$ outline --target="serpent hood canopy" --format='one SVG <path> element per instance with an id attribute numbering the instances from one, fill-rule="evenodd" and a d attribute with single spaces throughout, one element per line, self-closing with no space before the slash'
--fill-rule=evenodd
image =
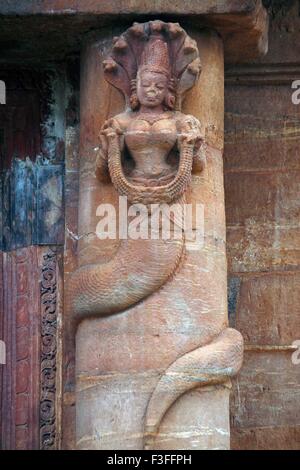
<path id="1" fill-rule="evenodd" d="M 174 83 L 176 91 L 176 108 L 180 111 L 182 99 L 186 91 L 190 89 L 198 78 L 201 70 L 201 65 L 198 48 L 195 40 L 191 39 L 178 23 L 166 23 L 159 20 L 142 23 L 135 23 L 120 36 L 113 39 L 113 48 L 110 56 L 103 62 L 105 77 L 108 82 L 123 93 L 128 108 L 131 89 L 132 81 L 136 79 L 138 71 L 143 69 L 152 70 L 163 73 L 169 77 Z"/>

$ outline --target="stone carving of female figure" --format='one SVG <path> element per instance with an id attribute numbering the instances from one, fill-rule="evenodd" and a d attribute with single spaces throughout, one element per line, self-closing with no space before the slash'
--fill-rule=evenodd
<path id="1" fill-rule="evenodd" d="M 114 48 L 115 60 L 111 58 L 105 62 L 105 70 L 107 78 L 114 85 L 120 87 L 121 75 L 123 71 L 121 58 L 126 63 L 128 76 L 133 74 L 134 78 L 130 80 L 130 93 L 129 102 L 131 110 L 123 113 L 106 122 L 102 131 L 101 150 L 98 160 L 98 174 L 101 179 L 109 166 L 111 179 L 120 193 L 125 195 L 133 202 L 153 203 L 172 202 L 180 197 L 184 192 L 190 179 L 192 168 L 199 171 L 202 165 L 201 150 L 202 139 L 198 120 L 192 116 L 185 115 L 174 109 L 180 105 L 183 92 L 190 88 L 200 73 L 200 60 L 195 42 L 190 39 L 178 25 L 166 25 L 161 22 L 152 22 L 141 30 L 141 25 L 135 25 L 122 37 L 116 40 Z M 143 33 L 148 39 L 140 56 L 134 65 L 123 58 L 129 48 L 132 41 Z M 183 68 L 176 71 L 169 61 L 177 52 Z M 124 155 L 124 150 L 129 158 L 123 162 L 123 169 L 119 158 L 114 158 L 118 152 Z M 181 47 L 179 47 L 177 38 L 172 44 L 172 35 L 181 38 Z M 114 157 L 109 153 L 112 146 L 114 150 Z M 174 56 L 173 61 L 178 65 Z M 122 82 L 125 95 L 125 86 Z"/>
<path id="2" fill-rule="evenodd" d="M 116 116 L 105 123 L 100 133 L 101 145 L 96 164 L 96 172 L 99 180 L 110 179 L 120 195 L 127 196 L 129 204 L 142 203 L 148 206 L 152 204 L 183 202 L 185 191 L 190 181 L 192 170 L 197 171 L 201 170 L 203 159 L 201 146 L 203 141 L 200 131 L 200 124 L 197 119 L 175 110 L 180 104 L 183 92 L 192 86 L 200 72 L 200 60 L 196 44 L 179 25 L 156 21 L 143 24 L 136 24 L 115 40 L 112 56 L 104 62 L 104 68 L 107 80 L 123 92 L 128 106 L 125 112 Z M 103 315 L 120 312 L 149 295 L 161 287 L 174 272 L 180 260 L 184 247 L 184 240 L 132 240 L 128 239 L 121 244 L 117 256 L 109 263 L 101 267 L 94 265 L 77 271 L 71 282 L 75 295 L 72 301 L 73 311 L 78 320 L 92 315 Z M 128 273 L 130 273 L 132 282 L 128 282 Z"/>
<path id="3" fill-rule="evenodd" d="M 200 72 L 200 61 L 197 45 L 178 24 L 155 21 L 143 24 L 135 24 L 122 35 L 115 39 L 111 57 L 104 62 L 105 78 L 114 86 L 123 92 L 126 102 L 126 111 L 105 122 L 100 134 L 101 144 L 96 163 L 96 173 L 99 180 L 110 180 L 120 195 L 127 196 L 129 204 L 141 203 L 147 206 L 163 203 L 172 204 L 176 202 L 183 204 L 192 173 L 201 171 L 204 163 L 204 145 L 199 122 L 195 117 L 180 112 L 182 97 L 187 90 L 192 87 Z M 68 289 L 68 295 L 73 314 L 77 321 L 92 316 L 106 316 L 119 313 L 145 299 L 163 286 L 180 266 L 184 250 L 184 238 L 164 240 L 160 237 L 156 239 L 123 240 L 116 255 L 107 263 L 101 265 L 95 264 L 81 267 L 71 277 Z M 158 382 L 149 402 L 145 418 L 145 436 L 150 447 L 163 416 L 176 398 L 195 386 L 223 381 L 238 370 L 241 360 L 241 341 L 238 333 L 230 329 L 226 329 L 210 344 L 187 353 L 172 363 Z M 191 376 L 198 376 L 197 380 L 191 380 Z"/>

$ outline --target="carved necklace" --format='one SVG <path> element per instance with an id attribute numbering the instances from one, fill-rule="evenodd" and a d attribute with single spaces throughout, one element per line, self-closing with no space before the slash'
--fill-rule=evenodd
<path id="1" fill-rule="evenodd" d="M 160 120 L 168 119 L 173 114 L 170 111 L 166 112 L 157 114 L 145 113 L 141 113 L 136 116 L 135 120 L 143 120 L 147 122 L 151 125 Z"/>

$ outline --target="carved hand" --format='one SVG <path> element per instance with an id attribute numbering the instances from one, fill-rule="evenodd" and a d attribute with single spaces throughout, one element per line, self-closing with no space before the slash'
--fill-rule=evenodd
<path id="1" fill-rule="evenodd" d="M 107 138 L 108 141 L 113 140 L 114 140 L 119 136 L 123 134 L 123 133 L 120 127 L 117 122 L 117 121 L 112 118 L 112 119 L 107 120 L 104 124 L 100 132 L 100 136 L 103 135 Z"/>
<path id="2" fill-rule="evenodd" d="M 203 133 L 201 131 L 201 126 L 199 121 L 195 117 L 191 116 L 187 116 L 182 125 L 181 131 L 178 138 L 178 146 L 181 151 L 182 147 L 188 147 L 193 149 L 193 173 L 200 173 L 203 169 L 205 165 L 206 160 L 205 155 L 205 142 Z"/>
<path id="3" fill-rule="evenodd" d="M 181 131 L 178 138 L 179 149 L 182 144 L 187 144 L 193 146 L 193 147 L 201 141 L 203 141 L 203 136 L 201 135 L 200 124 L 198 120 L 192 116 L 187 116 L 182 125 Z"/>

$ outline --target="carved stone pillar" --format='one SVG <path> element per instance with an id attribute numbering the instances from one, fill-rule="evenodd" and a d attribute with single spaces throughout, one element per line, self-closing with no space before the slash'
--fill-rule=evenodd
<path id="1" fill-rule="evenodd" d="M 144 257 L 141 253 L 145 245 L 137 239 L 129 257 L 123 256 L 119 240 L 99 240 L 95 232 L 99 219 L 97 208 L 101 203 L 113 204 L 118 219 L 120 193 L 108 178 L 97 177 L 95 172 L 97 155 L 99 155 L 99 132 L 105 121 L 124 111 L 124 97 L 105 80 L 102 63 L 112 49 L 114 42 L 110 32 L 89 40 L 82 54 L 81 99 L 81 153 L 78 268 L 68 286 L 69 307 L 74 311 L 76 334 L 76 423 L 77 449 L 229 449 L 229 407 L 230 377 L 238 372 L 242 358 L 242 339 L 238 332 L 227 327 L 227 282 L 222 152 L 223 148 L 224 83 L 223 75 L 224 63 L 222 39 L 213 29 L 186 29 L 190 37 L 196 41 L 202 66 L 199 79 L 187 93 L 180 112 L 183 121 L 188 114 L 199 120 L 202 133 L 197 136 L 202 146 L 201 171 L 194 171 L 184 193 L 185 202 L 202 207 L 204 212 L 204 236 L 202 246 L 185 247 L 172 267 L 172 254 L 155 274 L 155 265 L 146 276 L 162 279 L 170 264 L 170 272 L 162 282 L 143 296 L 135 293 L 136 285 L 142 289 L 138 273 L 130 271 L 134 265 L 134 249 L 142 273 L 153 260 L 146 249 Z M 101 312 L 89 295 L 98 295 L 96 287 L 94 294 L 88 293 L 91 283 L 90 270 L 102 269 L 106 264 L 111 266 L 111 282 L 107 271 L 100 291 L 106 298 L 105 309 Z M 131 297 L 132 288 L 132 299 L 124 302 L 124 308 L 118 310 L 116 297 Z M 117 129 L 110 123 L 109 132 L 126 134 L 127 128 Z M 111 286 L 119 282 L 121 286 L 115 292 Z M 142 112 L 138 120 L 148 120 Z M 123 272 L 127 277 L 122 285 Z M 175 27 L 169 24 L 164 29 Z"/>

